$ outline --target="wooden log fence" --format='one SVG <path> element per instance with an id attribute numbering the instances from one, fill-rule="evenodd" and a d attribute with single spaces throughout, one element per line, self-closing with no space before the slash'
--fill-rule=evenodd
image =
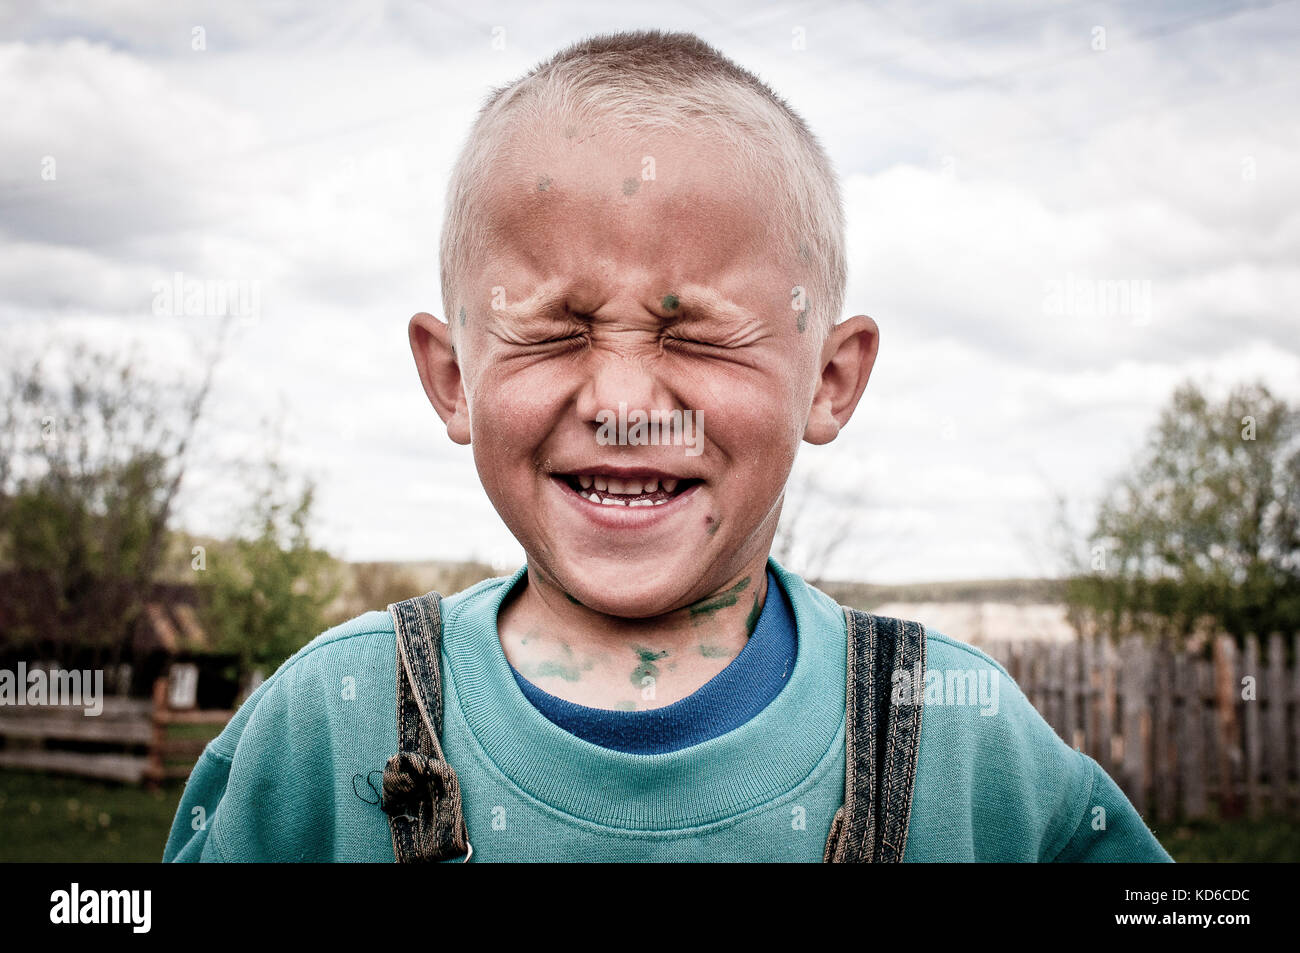
<path id="1" fill-rule="evenodd" d="M 990 642 L 980 647 L 1003 665 L 1027 697 L 1063 740 L 1100 762 L 1142 814 L 1155 823 L 1277 814 L 1300 816 L 1300 659 L 1300 633 L 1289 639 L 1276 632 L 1263 641 L 1248 635 L 1241 651 L 1231 636 L 1218 635 L 1203 653 L 1131 638 L 1118 645 L 1107 642 Z"/>
<path id="2" fill-rule="evenodd" d="M 202 737 L 172 737 L 172 725 L 223 725 L 234 715 L 234 711 L 173 707 L 167 676 L 155 680 L 151 699 L 108 696 L 102 699 L 103 710 L 99 715 L 87 716 L 82 707 L 52 706 L 0 706 L 0 767 L 64 774 L 152 786 L 172 778 L 187 778 L 208 740 Z M 94 750 L 71 750 L 59 743 L 93 743 Z"/>

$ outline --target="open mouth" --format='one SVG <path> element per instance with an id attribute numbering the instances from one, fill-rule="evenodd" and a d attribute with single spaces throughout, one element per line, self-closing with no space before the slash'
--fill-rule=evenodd
<path id="1" fill-rule="evenodd" d="M 557 474 L 556 478 L 568 485 L 575 493 L 594 504 L 601 505 L 636 507 L 661 506 L 683 494 L 703 481 L 695 479 L 686 479 L 663 477 L 614 478 L 599 474 Z"/>

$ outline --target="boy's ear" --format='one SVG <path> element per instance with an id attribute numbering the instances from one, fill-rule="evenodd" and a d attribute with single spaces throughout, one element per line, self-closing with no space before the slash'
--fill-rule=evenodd
<path id="1" fill-rule="evenodd" d="M 831 330 L 823 347 L 821 358 L 822 371 L 803 438 L 814 445 L 826 444 L 833 440 L 851 416 L 866 386 L 876 358 L 879 342 L 879 330 L 873 319 L 865 315 L 857 315 L 837 325 Z"/>
<path id="2" fill-rule="evenodd" d="M 466 445 L 470 443 L 470 429 L 467 405 L 460 371 L 448 324 L 425 312 L 414 314 L 409 323 L 408 332 L 411 348 L 425 393 L 439 416 L 445 422 L 449 437 L 458 444 Z"/>

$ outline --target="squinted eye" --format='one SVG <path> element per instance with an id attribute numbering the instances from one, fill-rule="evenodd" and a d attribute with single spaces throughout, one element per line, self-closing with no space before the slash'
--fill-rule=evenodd
<path id="1" fill-rule="evenodd" d="M 576 346 L 585 343 L 586 337 L 585 332 L 575 332 L 575 333 L 544 338 L 528 342 L 535 346 Z"/>
<path id="2" fill-rule="evenodd" d="M 666 346 L 684 350 L 716 350 L 723 349 L 724 345 L 704 340 L 676 335 L 670 335 L 663 338 Z"/>

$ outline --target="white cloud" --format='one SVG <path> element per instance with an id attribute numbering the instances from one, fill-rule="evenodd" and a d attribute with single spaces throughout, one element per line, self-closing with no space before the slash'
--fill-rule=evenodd
<path id="1" fill-rule="evenodd" d="M 804 449 L 799 468 L 817 471 L 830 515 L 854 519 L 858 540 L 832 568 L 836 575 L 891 580 L 1052 572 L 1036 545 L 1052 489 L 1086 500 L 1123 464 L 1175 385 L 1188 376 L 1220 386 L 1258 375 L 1295 397 L 1300 363 L 1292 305 L 1300 291 L 1300 127 L 1290 106 L 1297 28 L 1283 9 L 1224 16 L 1221 10 L 1002 2 L 991 7 L 837 6 L 712 11 L 632 3 L 598 24 L 579 6 L 455 8 L 408 3 L 194 7 L 138 1 L 80 9 L 56 2 L 0 15 L 0 115 L 0 313 L 5 331 L 32 344 L 88 336 L 104 342 L 138 341 L 161 366 L 212 340 L 216 322 L 151 314 L 152 286 L 179 271 L 196 279 L 259 281 L 264 312 L 232 337 L 221 375 L 209 474 L 196 480 L 189 518 L 210 525 L 230 483 L 220 463 L 257 446 L 259 420 L 283 406 L 290 457 L 319 479 L 323 541 L 353 558 L 485 556 L 503 561 L 518 550 L 477 485 L 470 451 L 451 445 L 418 386 L 404 324 L 415 310 L 440 311 L 436 251 L 447 171 L 484 94 L 570 41 L 595 30 L 654 25 L 695 29 L 762 75 L 809 118 L 845 179 L 851 257 L 848 309 L 872 314 L 883 328 L 879 363 L 855 420 L 833 446 Z M 1151 314 L 1050 314 L 1050 281 L 1149 281 Z M 1107 50 L 1090 50 L 1091 28 L 1107 27 Z M 56 157 L 57 179 L 41 179 L 43 157 Z M 202 25 L 207 50 L 192 50 L 192 28 Z M 491 49 L 493 27 L 505 29 L 506 49 Z M 806 49 L 791 45 L 793 28 L 804 29 Z"/>

